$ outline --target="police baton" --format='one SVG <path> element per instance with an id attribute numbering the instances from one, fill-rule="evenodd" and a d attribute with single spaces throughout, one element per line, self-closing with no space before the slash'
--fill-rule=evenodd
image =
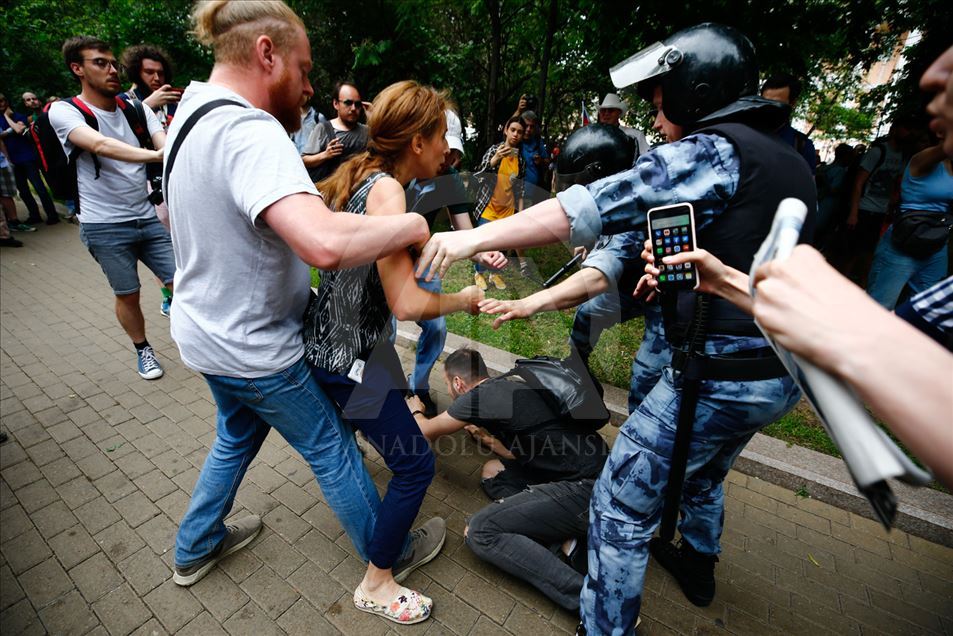
<path id="1" fill-rule="evenodd" d="M 543 288 L 549 288 L 559 279 L 580 262 L 582 258 L 582 254 L 577 254 L 560 268 L 560 269 L 543 283 Z"/>
<path id="2" fill-rule="evenodd" d="M 811 363 L 774 342 L 759 324 L 761 330 L 819 418 L 828 434 L 841 453 L 858 490 L 866 497 L 881 523 L 889 530 L 895 518 L 897 510 L 897 499 L 887 482 L 887 478 L 895 478 L 912 485 L 923 486 L 931 482 L 931 475 L 914 464 L 872 420 L 861 402 L 847 385 Z M 755 297 L 754 274 L 758 267 L 772 260 L 786 259 L 798 242 L 802 225 L 807 213 L 807 206 L 799 199 L 787 198 L 780 203 L 770 233 L 755 256 L 750 273 L 750 294 Z"/>

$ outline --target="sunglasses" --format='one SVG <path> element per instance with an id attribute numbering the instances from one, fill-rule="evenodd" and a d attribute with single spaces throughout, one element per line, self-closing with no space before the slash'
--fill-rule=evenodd
<path id="1" fill-rule="evenodd" d="M 340 104 L 342 104 L 347 108 L 354 107 L 358 109 L 363 109 L 363 103 L 360 101 L 345 99 L 347 100 L 338 100 Z"/>
<path id="2" fill-rule="evenodd" d="M 84 58 L 84 62 L 89 62 L 98 68 L 105 69 L 110 66 L 119 71 L 121 67 L 118 61 L 114 59 L 110 59 L 101 57 L 95 58 Z"/>

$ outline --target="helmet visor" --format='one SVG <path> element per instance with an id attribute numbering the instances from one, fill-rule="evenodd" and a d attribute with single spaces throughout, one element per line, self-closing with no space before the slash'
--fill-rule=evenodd
<path id="1" fill-rule="evenodd" d="M 681 52 L 675 47 L 656 42 L 616 65 L 609 70 L 610 77 L 615 87 L 620 88 L 626 87 L 666 73 L 679 64 L 682 58 Z"/>
<path id="2" fill-rule="evenodd" d="M 587 185 L 595 181 L 604 176 L 604 170 L 599 162 L 594 162 L 578 172 L 564 174 L 556 172 L 555 192 L 561 192 L 576 184 Z"/>

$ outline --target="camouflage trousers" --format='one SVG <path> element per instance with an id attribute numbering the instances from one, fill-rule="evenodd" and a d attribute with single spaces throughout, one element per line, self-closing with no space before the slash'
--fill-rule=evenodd
<path id="1" fill-rule="evenodd" d="M 660 380 L 623 425 L 606 464 L 595 485 L 590 505 L 589 548 L 589 570 L 581 594 L 581 618 L 590 636 L 631 634 L 640 610 L 645 570 L 649 556 L 647 543 L 659 526 L 669 472 L 680 400 L 681 377 L 666 366 Z M 686 541 L 700 553 L 718 554 L 723 523 L 723 479 L 746 443 L 762 427 L 780 418 L 796 404 L 799 394 L 791 377 L 751 382 L 702 381 L 680 508 L 679 531 Z"/>

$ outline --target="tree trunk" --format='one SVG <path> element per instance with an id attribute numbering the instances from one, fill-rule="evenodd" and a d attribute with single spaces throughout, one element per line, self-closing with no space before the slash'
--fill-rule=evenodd
<path id="1" fill-rule="evenodd" d="M 539 99 L 538 114 L 540 131 L 543 128 L 547 87 L 548 81 L 548 72 L 554 36 L 554 33 L 557 27 L 558 9 L 558 0 L 549 0 L 549 5 L 543 50 L 542 54 L 538 93 Z"/>
<path id="2" fill-rule="evenodd" d="M 495 141 L 496 121 L 496 108 L 499 78 L 499 72 L 501 64 L 501 44 L 502 40 L 501 9 L 500 0 L 486 0 L 490 20 L 491 32 L 491 43 L 489 55 L 489 71 L 487 95 L 487 111 L 484 134 L 486 147 Z"/>

